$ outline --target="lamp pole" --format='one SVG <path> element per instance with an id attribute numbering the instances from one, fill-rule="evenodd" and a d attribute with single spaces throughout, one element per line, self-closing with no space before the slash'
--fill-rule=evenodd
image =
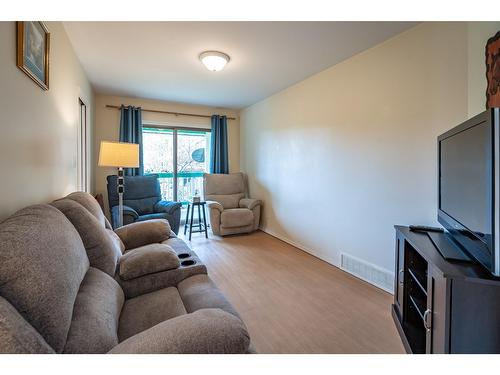
<path id="1" fill-rule="evenodd" d="M 119 167 L 118 169 L 117 190 L 119 198 L 119 216 L 118 227 L 122 227 L 123 225 L 123 203 L 124 183 L 124 178 L 123 173 L 124 175 L 123 167 Z"/>

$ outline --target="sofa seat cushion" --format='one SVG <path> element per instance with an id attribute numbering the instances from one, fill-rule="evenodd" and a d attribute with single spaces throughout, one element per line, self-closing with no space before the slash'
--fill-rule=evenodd
<path id="1" fill-rule="evenodd" d="M 223 294 L 211 280 L 207 274 L 200 274 L 188 278 L 179 283 L 177 287 L 182 300 L 187 312 L 191 313 L 201 309 L 210 308 L 219 308 L 238 317 L 239 315 Z"/>
<path id="2" fill-rule="evenodd" d="M 174 287 L 169 287 L 126 300 L 120 318 L 118 334 L 120 342 L 136 334 L 146 330 L 166 320 L 182 315 L 187 314 L 178 290 Z"/>
<path id="3" fill-rule="evenodd" d="M 118 324 L 120 315 L 124 302 L 124 295 L 122 290 L 116 281 L 111 277 L 105 273 L 95 268 L 91 267 L 87 273 L 81 285 L 74 305 L 72 321 L 64 351 L 66 353 L 81 353 L 94 354 L 105 353 L 118 344 Z"/>
<path id="4" fill-rule="evenodd" d="M 77 201 L 68 198 L 64 198 L 53 202 L 50 204 L 58 209 L 69 219 L 80 235 L 84 245 L 90 262 L 90 266 L 97 268 L 111 276 L 115 275 L 118 262 L 123 252 L 124 246 L 116 234 L 111 230 L 106 228 L 104 223 L 100 221 L 89 211 Z M 91 199 L 95 200 L 92 196 Z"/>
<path id="5" fill-rule="evenodd" d="M 63 350 L 71 323 L 74 303 L 81 283 L 89 267 L 89 261 L 81 239 L 77 231 L 63 213 L 49 205 L 35 205 L 20 210 L 0 224 L 0 293 L 41 335 L 54 350 L 59 353 Z"/>
<path id="6" fill-rule="evenodd" d="M 180 261 L 175 252 L 170 246 L 163 244 L 150 244 L 132 250 L 126 251 L 124 255 L 121 257 L 119 267 L 119 275 L 121 279 L 128 280 L 149 274 L 174 269 L 180 267 Z"/>
<path id="7" fill-rule="evenodd" d="M 234 209 L 224 210 L 221 215 L 221 226 L 226 228 L 239 227 L 246 226 L 253 223 L 254 218 L 253 213 L 251 210 L 244 208 L 236 208 Z"/>

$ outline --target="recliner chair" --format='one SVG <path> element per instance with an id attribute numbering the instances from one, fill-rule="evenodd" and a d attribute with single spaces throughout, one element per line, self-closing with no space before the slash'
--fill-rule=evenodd
<path id="1" fill-rule="evenodd" d="M 204 174 L 204 196 L 207 201 L 207 205 L 209 209 L 211 227 L 214 234 L 223 236 L 227 235 L 252 232 L 258 229 L 260 220 L 260 212 L 262 201 L 246 197 L 245 179 L 242 173 L 234 173 L 230 174 Z"/>
<path id="2" fill-rule="evenodd" d="M 177 202 L 161 200 L 161 192 L 157 174 L 151 174 L 142 176 L 125 176 L 124 179 L 125 190 L 123 200 L 123 225 L 129 224 L 134 222 L 155 219 L 167 219 L 174 233 L 178 234 L 180 222 L 181 208 L 182 204 Z M 107 177 L 107 182 L 108 200 L 110 209 L 113 228 L 117 229 L 119 210 L 118 205 L 119 199 L 117 191 L 117 175 L 112 175 Z"/>

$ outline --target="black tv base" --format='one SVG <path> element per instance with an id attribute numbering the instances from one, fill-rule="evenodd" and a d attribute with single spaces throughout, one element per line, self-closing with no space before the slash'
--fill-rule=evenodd
<path id="1" fill-rule="evenodd" d="M 445 260 L 454 261 L 473 262 L 473 260 L 460 248 L 458 244 L 455 244 L 449 233 L 443 232 L 427 232 L 428 237 L 429 237 L 436 248 Z"/>
<path id="2" fill-rule="evenodd" d="M 495 277 L 476 262 L 452 262 L 443 258 L 431 239 L 425 232 L 411 232 L 408 227 L 396 226 L 396 262 L 394 302 L 392 306 L 392 315 L 403 343 L 408 353 L 500 353 L 500 326 L 497 321 L 500 314 L 500 278 Z"/>

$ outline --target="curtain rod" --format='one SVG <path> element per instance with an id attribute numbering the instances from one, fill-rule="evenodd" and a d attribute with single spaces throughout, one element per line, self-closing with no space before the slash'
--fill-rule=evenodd
<path id="1" fill-rule="evenodd" d="M 169 114 L 177 116 L 187 116 L 203 118 L 211 118 L 211 116 L 209 115 L 204 115 L 188 113 L 176 112 L 158 110 L 144 109 L 142 109 L 142 111 L 156 113 L 160 113 Z M 121 107 L 122 106 L 110 105 L 106 105 L 107 108 L 111 108 L 120 109 Z M 227 117 L 228 120 L 236 120 L 236 118 L 232 117 Z"/>

